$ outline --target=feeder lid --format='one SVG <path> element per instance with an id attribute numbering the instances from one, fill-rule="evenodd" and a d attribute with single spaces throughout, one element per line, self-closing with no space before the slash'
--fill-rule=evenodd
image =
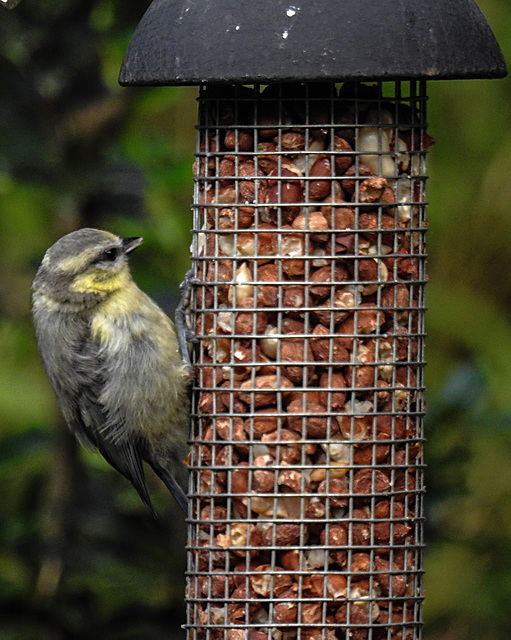
<path id="1" fill-rule="evenodd" d="M 206 83 L 266 83 L 283 81 L 409 79 L 494 78 L 506 76 L 507 71 L 503 56 L 489 26 L 474 0 L 154 0 L 137 27 L 124 59 L 119 80 L 122 85 L 186 85 Z"/>

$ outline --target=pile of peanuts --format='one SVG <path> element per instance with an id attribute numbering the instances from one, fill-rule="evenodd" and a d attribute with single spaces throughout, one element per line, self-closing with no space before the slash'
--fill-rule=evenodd
<path id="1" fill-rule="evenodd" d="M 196 209 L 201 217 L 193 255 L 197 269 L 195 317 L 197 337 L 194 437 L 188 461 L 191 470 L 195 512 L 190 527 L 191 576 L 188 593 L 194 637 L 235 640 L 352 639 L 415 638 L 420 620 L 421 583 L 422 381 L 424 258 L 424 152 L 431 143 L 412 101 L 382 99 L 379 86 L 308 87 L 306 97 L 300 87 L 274 85 L 257 94 L 239 87 L 232 100 L 227 89 L 211 89 L 203 97 L 199 147 L 196 163 Z"/>

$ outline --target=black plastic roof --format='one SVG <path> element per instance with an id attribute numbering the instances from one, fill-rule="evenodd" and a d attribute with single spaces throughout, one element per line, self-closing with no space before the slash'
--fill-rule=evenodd
<path id="1" fill-rule="evenodd" d="M 473 0 L 154 0 L 138 26 L 124 58 L 119 80 L 122 85 L 176 85 L 210 83 L 240 83 L 317 80 L 497 78 L 505 76 L 507 72 L 502 53 L 486 20 Z"/>

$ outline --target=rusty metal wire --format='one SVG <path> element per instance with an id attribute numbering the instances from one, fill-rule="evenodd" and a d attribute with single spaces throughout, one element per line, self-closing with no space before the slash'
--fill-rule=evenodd
<path id="1" fill-rule="evenodd" d="M 423 518 L 423 386 L 426 150 L 433 140 L 426 134 L 426 96 L 423 82 L 207 87 L 201 89 L 195 173 L 193 264 L 198 279 L 193 302 L 198 337 L 192 442 L 190 455 L 192 515 L 189 526 L 188 637 L 194 640 L 249 640 L 419 639 L 421 633 Z"/>

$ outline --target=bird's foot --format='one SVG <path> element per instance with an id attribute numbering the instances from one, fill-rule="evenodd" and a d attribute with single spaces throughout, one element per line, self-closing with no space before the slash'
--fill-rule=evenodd
<path id="1" fill-rule="evenodd" d="M 180 354 L 182 359 L 188 367 L 192 370 L 192 365 L 190 357 L 189 345 L 198 343 L 198 339 L 193 329 L 190 325 L 190 304 L 193 287 L 200 283 L 200 279 L 193 275 L 193 270 L 191 269 L 186 272 L 182 283 L 179 285 L 180 297 L 180 301 L 176 309 L 175 318 L 176 330 Z"/>

